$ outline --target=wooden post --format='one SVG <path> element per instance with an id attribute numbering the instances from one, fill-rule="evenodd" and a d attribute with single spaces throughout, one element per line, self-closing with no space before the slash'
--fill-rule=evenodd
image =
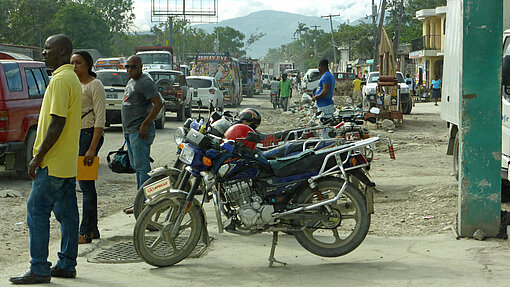
<path id="1" fill-rule="evenodd" d="M 501 114 L 500 110 L 501 100 L 502 33 L 502 1 L 462 0 L 463 17 L 462 58 L 462 99 L 460 103 L 460 112 L 459 197 L 459 234 L 464 237 L 471 237 L 476 230 L 481 229 L 487 237 L 494 237 L 499 231 L 501 204 Z"/>

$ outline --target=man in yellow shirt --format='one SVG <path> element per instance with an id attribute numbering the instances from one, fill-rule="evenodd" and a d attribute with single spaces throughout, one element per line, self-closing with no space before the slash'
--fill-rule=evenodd
<path id="1" fill-rule="evenodd" d="M 76 183 L 78 148 L 81 124 L 81 114 L 82 94 L 81 85 L 74 71 L 74 66 L 69 63 L 72 52 L 72 42 L 66 35 L 53 35 L 46 40 L 42 54 L 46 65 L 54 69 L 53 75 L 44 96 L 38 121 L 37 136 L 33 147 L 34 157 L 29 164 L 28 172 L 33 181 L 32 189 L 27 204 L 27 224 L 29 228 L 31 261 L 30 270 L 18 277 L 11 277 L 10 281 L 15 284 L 24 284 L 47 283 L 53 277 L 75 278 L 76 274 L 75 268 L 78 249 L 78 229 L 79 219 L 75 189 Z M 49 221 L 51 210 L 61 225 L 61 250 L 58 254 L 59 259 L 56 265 L 50 269 L 51 262 L 47 262 L 50 226 Z"/>
<path id="2" fill-rule="evenodd" d="M 355 106 L 361 103 L 362 102 L 361 87 L 361 80 L 360 80 L 358 75 L 357 74 L 355 80 L 353 80 L 353 105 Z"/>

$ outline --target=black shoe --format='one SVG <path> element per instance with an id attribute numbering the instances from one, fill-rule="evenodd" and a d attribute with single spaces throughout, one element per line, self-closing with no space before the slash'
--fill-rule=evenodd
<path id="1" fill-rule="evenodd" d="M 75 278 L 76 276 L 76 271 L 67 271 L 58 267 L 59 266 L 55 266 L 51 268 L 51 275 L 52 277 L 69 278 Z"/>
<path id="2" fill-rule="evenodd" d="M 34 274 L 31 270 L 29 270 L 22 275 L 17 277 L 12 277 L 8 280 L 14 284 L 30 284 L 45 283 L 49 283 L 51 279 L 50 275 L 46 276 L 42 276 Z"/>

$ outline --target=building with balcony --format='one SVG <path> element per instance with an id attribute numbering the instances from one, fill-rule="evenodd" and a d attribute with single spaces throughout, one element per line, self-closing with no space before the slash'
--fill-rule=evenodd
<path id="1" fill-rule="evenodd" d="M 446 17 L 446 6 L 441 6 L 434 9 L 424 9 L 416 12 L 416 18 L 423 23 L 422 37 L 415 39 L 411 41 L 412 51 L 409 55 L 410 59 L 414 60 L 415 66 L 415 76 L 416 82 L 428 87 L 436 74 L 442 79 L 443 62 L 445 39 Z"/>

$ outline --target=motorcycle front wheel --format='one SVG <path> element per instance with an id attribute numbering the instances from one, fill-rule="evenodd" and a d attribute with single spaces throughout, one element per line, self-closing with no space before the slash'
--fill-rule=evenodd
<path id="1" fill-rule="evenodd" d="M 200 238 L 204 222 L 200 211 L 200 207 L 193 204 L 185 215 L 179 226 L 178 233 L 174 236 L 170 235 L 181 210 L 185 208 L 184 204 L 185 198 L 177 196 L 170 196 L 154 205 L 147 206 L 140 214 L 136 222 L 133 233 L 134 247 L 140 257 L 148 264 L 159 267 L 164 267 L 173 265 L 185 259 L 193 250 L 196 246 Z M 154 227 L 155 231 L 148 231 L 147 226 Z"/>
<path id="2" fill-rule="evenodd" d="M 143 184 L 138 190 L 133 203 L 133 214 L 136 220 L 144 207 L 145 199 L 145 194 L 143 189 L 144 187 L 162 179 L 166 177 L 169 177 L 172 184 L 175 189 L 179 187 L 180 182 L 177 182 L 180 172 L 180 170 L 176 169 L 169 169 L 165 174 L 161 174 L 150 178 L 146 181 Z M 185 187 L 185 191 L 189 191 L 191 187 L 191 183 L 187 183 Z"/>
<path id="3" fill-rule="evenodd" d="M 318 208 L 314 210 L 306 211 L 308 213 L 326 215 L 329 220 L 295 220 L 293 224 L 298 225 L 303 227 L 301 231 L 295 232 L 295 236 L 300 245 L 313 254 L 324 257 L 336 257 L 344 255 L 354 250 L 362 243 L 368 232 L 370 224 L 370 216 L 367 212 L 365 199 L 362 192 L 358 189 L 350 185 L 348 185 L 339 200 L 334 203 Z M 318 189 L 314 192 L 308 187 L 303 190 L 298 196 L 295 203 L 300 205 L 304 204 L 308 205 L 314 203 L 334 197 L 339 191 L 344 181 L 340 179 L 329 178 L 318 182 Z"/>

